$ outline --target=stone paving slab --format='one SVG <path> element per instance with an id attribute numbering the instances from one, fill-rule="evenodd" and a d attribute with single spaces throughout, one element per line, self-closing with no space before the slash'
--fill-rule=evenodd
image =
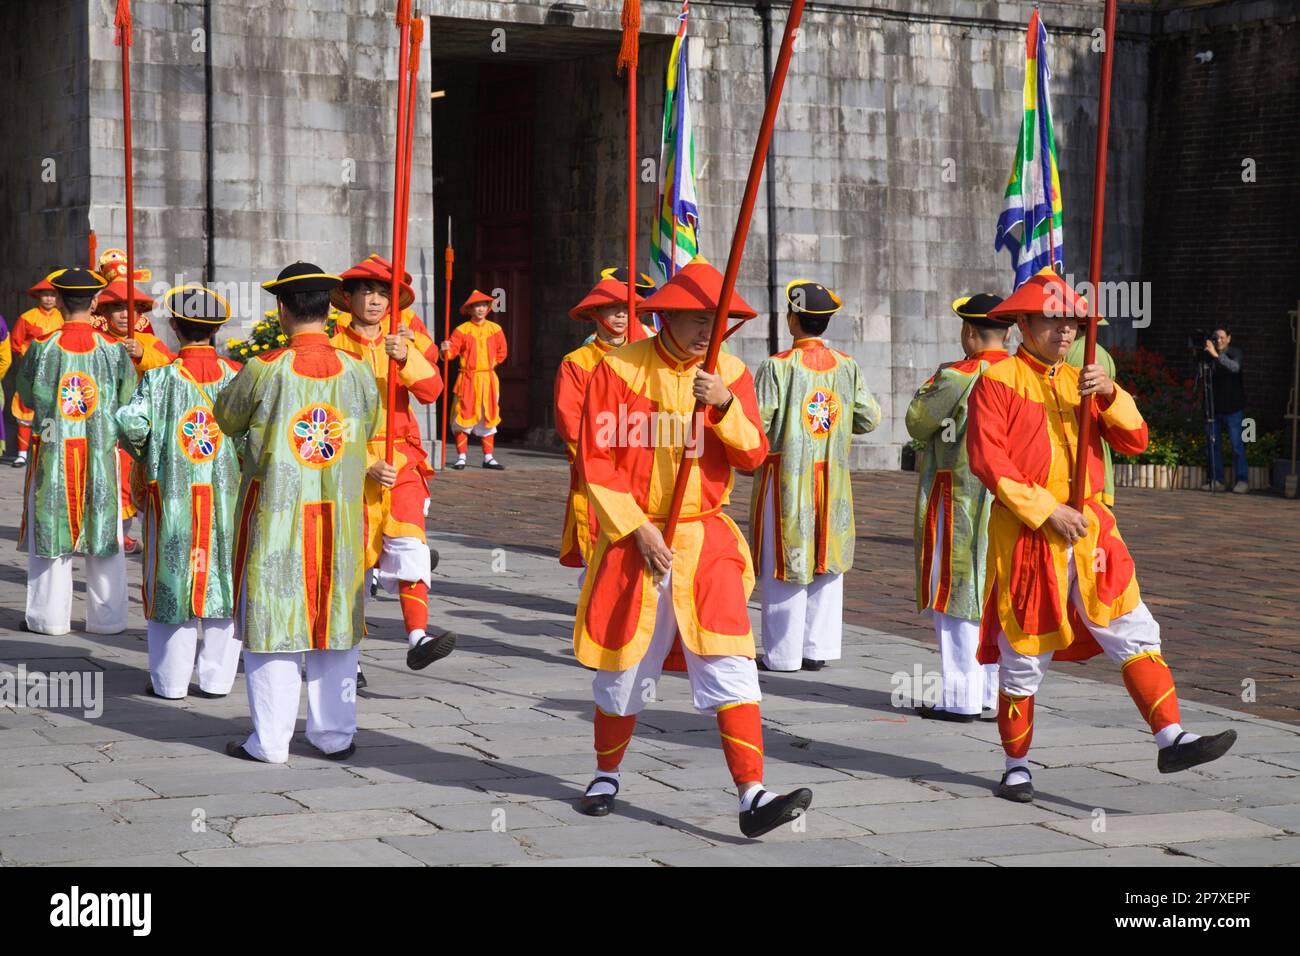
<path id="1" fill-rule="evenodd" d="M 1157 774 L 1154 748 L 1121 686 L 1092 679 L 1099 667 L 1058 667 L 1046 679 L 1031 756 L 1039 799 L 1031 806 L 1014 805 L 991 797 L 1003 763 L 995 725 L 924 722 L 893 698 L 897 678 L 938 668 L 932 641 L 865 624 L 846 628 L 844 658 L 820 673 L 762 674 L 768 783 L 777 788 L 810 784 L 815 802 L 805 818 L 758 841 L 744 839 L 712 718 L 694 713 L 686 680 L 669 675 L 638 722 L 615 816 L 593 821 L 573 809 L 592 770 L 590 672 L 575 664 L 569 641 L 577 578 L 537 548 L 519 549 L 506 537 L 550 542 L 513 531 L 500 542 L 433 531 L 430 538 L 443 556 L 432 591 L 431 621 L 463 635 L 455 655 L 418 674 L 405 670 L 399 603 L 385 596 L 370 602 L 362 660 L 371 684 L 358 695 L 358 752 L 342 764 L 324 760 L 298 736 L 286 766 L 269 768 L 224 757 L 224 743 L 249 733 L 243 675 L 228 699 L 163 702 L 142 695 L 147 657 L 134 589 L 129 632 L 105 638 L 77 633 L 55 639 L 16 631 L 24 556 L 0 550 L 0 668 L 23 666 L 101 674 L 105 694 L 104 713 L 0 707 L 0 865 L 653 865 L 1163 866 L 1300 864 L 1300 735 L 1295 727 L 1213 704 L 1183 701 L 1184 722 L 1195 730 L 1237 728 L 1240 746 L 1220 762 L 1177 775 Z M 0 491 L 0 527 L 14 524 L 14 496 Z M 509 574 L 493 574 L 490 553 L 505 547 Z M 565 476 L 548 462 L 533 477 Z M 1093 831 L 1101 810 L 1107 829 Z"/>

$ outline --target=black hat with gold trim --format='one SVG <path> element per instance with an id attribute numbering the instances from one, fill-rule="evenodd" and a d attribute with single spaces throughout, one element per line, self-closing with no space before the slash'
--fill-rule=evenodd
<path id="1" fill-rule="evenodd" d="M 56 271 L 47 277 L 47 281 L 59 292 L 85 296 L 93 296 L 105 288 L 108 284 L 104 277 L 96 272 L 80 268 L 67 268 Z"/>
<path id="2" fill-rule="evenodd" d="M 604 268 L 599 275 L 602 280 L 612 279 L 619 283 L 626 285 L 627 277 L 627 266 L 617 266 Z M 634 288 L 636 293 L 643 296 L 648 295 L 656 291 L 656 286 L 652 278 L 644 273 L 640 273 L 635 282 Z"/>
<path id="3" fill-rule="evenodd" d="M 229 303 L 217 293 L 197 283 L 191 283 L 170 289 L 163 297 L 163 304 L 172 317 L 217 327 L 228 321 L 231 314 Z"/>
<path id="4" fill-rule="evenodd" d="M 289 294 L 308 292 L 329 291 L 336 287 L 342 280 L 339 276 L 327 273 L 317 265 L 299 261 L 284 268 L 276 279 L 262 283 L 262 287 L 277 297 Z"/>
<path id="5" fill-rule="evenodd" d="M 843 302 L 835 293 L 821 284 L 811 280 L 795 279 L 786 285 L 786 295 L 791 313 L 813 317 L 819 316 L 828 319 L 842 307 Z"/>
<path id="6" fill-rule="evenodd" d="M 1005 329 L 1014 323 L 996 318 L 990 318 L 988 313 L 1004 301 L 1001 297 L 991 293 L 982 292 L 972 295 L 959 297 L 952 302 L 951 306 L 954 313 L 965 321 L 979 328 L 998 329 Z"/>

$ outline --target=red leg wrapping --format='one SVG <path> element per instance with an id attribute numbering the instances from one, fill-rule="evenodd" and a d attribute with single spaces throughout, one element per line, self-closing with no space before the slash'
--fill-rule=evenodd
<path id="1" fill-rule="evenodd" d="M 717 711 L 716 717 L 726 760 L 734 781 L 738 784 L 750 782 L 761 782 L 763 778 L 763 757 L 760 707 L 755 701 L 726 705 Z"/>
<path id="2" fill-rule="evenodd" d="M 1142 715 L 1154 733 L 1169 725 L 1180 722 L 1179 707 L 1171 670 L 1158 652 L 1148 652 L 1131 657 L 1120 666 L 1125 685 Z"/>
<path id="3" fill-rule="evenodd" d="M 1034 703 L 1034 696 L 1015 697 L 999 692 L 998 712 L 997 721 L 1000 735 L 1005 754 L 1012 758 L 1022 758 L 1027 755 L 1032 739 Z"/>
<path id="4" fill-rule="evenodd" d="M 636 721 L 636 715 L 620 716 L 607 714 L 597 706 L 594 717 L 594 738 L 598 769 L 602 771 L 613 772 L 618 770 L 626 750 L 631 741 Z"/>

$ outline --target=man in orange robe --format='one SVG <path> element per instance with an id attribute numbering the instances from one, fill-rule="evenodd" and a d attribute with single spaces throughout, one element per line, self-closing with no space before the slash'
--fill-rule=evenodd
<path id="1" fill-rule="evenodd" d="M 43 338 L 62 327 L 63 317 L 56 304 L 56 291 L 47 276 L 28 290 L 28 295 L 36 300 L 36 306 L 22 313 L 15 323 L 10 336 L 12 354 L 16 360 L 21 359 L 33 341 Z M 22 467 L 26 465 L 31 438 L 33 412 L 23 404 L 15 388 L 11 404 L 11 411 L 17 425 L 17 454 L 11 467 Z"/>
<path id="2" fill-rule="evenodd" d="M 576 321 L 593 321 L 596 326 L 594 338 L 564 356 L 557 372 L 555 387 L 555 413 L 556 431 L 565 445 L 570 465 L 571 480 L 560 549 L 560 564 L 569 567 L 586 567 L 596 538 L 595 524 L 591 521 L 587 495 L 578 478 L 576 463 L 582 413 L 586 389 L 595 368 L 607 354 L 626 342 L 629 323 L 626 283 L 610 278 L 602 278 L 583 300 L 568 313 Z M 642 302 L 642 296 L 636 295 L 634 302 Z"/>
<path id="3" fill-rule="evenodd" d="M 724 753 L 740 798 L 740 827 L 745 836 L 759 836 L 801 815 L 812 801 L 809 789 L 778 795 L 762 788 L 763 753 L 755 643 L 745 604 L 756 583 L 748 546 L 735 523 L 721 511 L 728 502 L 735 468 L 750 472 L 763 462 L 768 451 L 749 370 L 734 355 L 720 354 L 716 375 L 698 368 L 708 348 L 722 280 L 718 271 L 698 256 L 638 307 L 664 316 L 660 335 L 627 345 L 606 355 L 591 377 L 581 422 L 576 465 L 598 523 L 599 534 L 579 601 L 574 631 L 574 649 L 580 663 L 598 670 L 593 681 L 596 774 L 578 808 L 586 815 L 601 816 L 611 812 L 620 781 L 619 767 L 640 712 L 665 668 L 688 671 L 695 709 L 716 715 Z M 677 468 L 686 454 L 696 458 L 671 550 L 662 538 Z M 736 295 L 730 316 L 746 320 L 757 314 Z"/>
<path id="4" fill-rule="evenodd" d="M 493 455 L 495 436 L 500 420 L 500 382 L 495 369 L 507 359 L 507 344 L 502 326 L 486 318 L 492 309 L 493 298 L 475 289 L 458 311 L 469 319 L 453 329 L 450 339 L 442 343 L 441 350 L 446 359 L 460 359 L 460 368 L 455 389 L 457 402 L 453 425 L 458 457 L 451 467 L 461 471 L 465 466 L 470 432 L 481 437 L 483 452 L 483 468 L 503 471 L 504 467 Z"/>
<path id="5" fill-rule="evenodd" d="M 1007 761 L 997 796 L 1023 803 L 1034 798 L 1027 757 L 1032 737 L 1035 695 L 1051 659 L 1082 660 L 1104 651 L 1121 669 L 1125 685 L 1155 737 L 1160 773 L 1179 771 L 1223 756 L 1237 738 L 1234 730 L 1203 737 L 1182 730 L 1172 674 L 1161 653 L 1159 626 L 1141 599 L 1133 562 L 1104 500 L 1103 439 L 1121 454 L 1139 454 L 1147 445 L 1147 427 L 1131 395 L 1112 381 L 1100 363 L 1077 369 L 1064 362 L 1087 306 L 1049 267 L 1024 283 L 1013 295 L 989 312 L 989 318 L 1017 322 L 1024 340 L 1015 356 L 988 367 L 973 390 L 969 408 L 967 445 L 971 470 L 996 497 L 990 512 L 986 591 L 978 660 L 999 665 L 998 725 Z M 1088 448 L 1083 512 L 1070 507 L 1073 465 L 1078 443 L 1081 396 L 1094 395 L 1090 411 L 1097 425 Z"/>
<path id="6" fill-rule="evenodd" d="M 415 300 L 408 278 L 399 285 L 401 333 L 388 334 L 393 269 L 388 260 L 374 254 L 341 274 L 341 283 L 331 294 L 331 305 L 351 316 L 346 324 L 339 324 L 330 342 L 335 348 L 358 357 L 374 372 L 382 405 L 379 430 L 369 439 L 365 491 L 365 568 L 377 570 L 378 585 L 399 596 L 408 640 L 407 665 L 416 671 L 452 652 L 457 637 L 449 631 L 435 638 L 428 635 L 428 596 L 432 567 L 425 526 L 429 495 L 427 481 L 433 472 L 424 449 L 418 422 L 410 407 L 412 398 L 429 405 L 442 393 L 443 385 L 438 369 L 438 349 L 422 323 L 407 307 Z M 394 460 L 390 466 L 385 458 L 389 360 L 396 361 L 398 380 L 394 410 Z"/>
<path id="7" fill-rule="evenodd" d="M 128 312 L 127 287 L 125 278 L 116 278 L 100 293 L 94 312 L 95 324 L 110 340 L 123 342 L 139 376 L 150 370 L 168 365 L 177 358 L 155 334 L 141 329 L 141 319 L 154 308 L 154 300 L 137 286 L 135 290 L 136 323 L 134 337 L 128 339 Z M 118 461 L 121 508 L 123 524 L 123 549 L 127 554 L 140 552 L 139 541 L 129 534 L 137 510 L 131 491 L 131 472 L 135 466 L 133 458 L 120 446 L 117 453 Z"/>

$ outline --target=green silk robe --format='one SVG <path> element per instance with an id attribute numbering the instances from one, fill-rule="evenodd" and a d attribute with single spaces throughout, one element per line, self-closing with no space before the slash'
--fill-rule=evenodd
<path id="1" fill-rule="evenodd" d="M 926 446 L 917 453 L 918 486 L 914 532 L 917 608 L 921 611 L 929 609 L 967 620 L 979 621 L 983 607 L 988 525 L 993 496 L 971 471 L 966 444 L 968 400 L 980 374 L 994 362 L 1007 358 L 1007 351 L 990 348 L 942 368 L 917 391 L 905 414 L 908 433 Z M 936 564 L 939 574 L 931 589 Z"/>
<path id="2" fill-rule="evenodd" d="M 158 623 L 179 624 L 194 618 L 231 618 L 235 609 L 231 566 L 236 503 L 240 481 L 237 443 L 220 434 L 211 405 L 234 378 L 239 366 L 219 357 L 211 346 L 186 346 L 173 363 L 145 372 L 130 402 L 116 412 L 122 447 L 143 464 L 146 482 L 143 508 L 144 540 L 142 593 L 146 617 Z"/>
<path id="3" fill-rule="evenodd" d="M 364 486 L 368 440 L 380 424 L 381 402 L 374 376 L 362 359 L 335 349 L 322 331 L 295 334 L 286 348 L 255 356 L 217 398 L 214 407 L 217 422 L 228 439 L 246 438 L 235 527 L 234 575 L 236 612 L 247 651 L 262 653 L 351 649 L 364 635 Z"/>
<path id="4" fill-rule="evenodd" d="M 750 543 L 755 567 L 759 568 L 766 496 L 774 492 L 774 576 L 792 584 L 810 584 L 815 574 L 842 573 L 853 567 L 855 528 L 849 456 L 852 435 L 869 433 L 881 422 L 881 409 L 867 387 L 858 366 L 850 356 L 826 346 L 819 338 L 796 339 L 794 347 L 770 357 L 761 364 L 754 380 L 760 415 L 769 443 L 769 457 L 755 474 L 751 507 Z"/>
<path id="5" fill-rule="evenodd" d="M 30 521 L 36 555 L 49 558 L 76 553 L 103 558 L 121 550 L 119 530 L 120 519 L 119 476 L 116 453 L 118 428 L 114 413 L 129 399 L 136 384 L 136 373 L 125 347 L 93 329 L 88 322 L 68 322 L 48 337 L 32 342 L 17 375 L 17 392 L 22 403 L 34 410 L 32 447 L 24 492 L 24 514 L 19 536 L 20 547 L 25 547 Z"/>

